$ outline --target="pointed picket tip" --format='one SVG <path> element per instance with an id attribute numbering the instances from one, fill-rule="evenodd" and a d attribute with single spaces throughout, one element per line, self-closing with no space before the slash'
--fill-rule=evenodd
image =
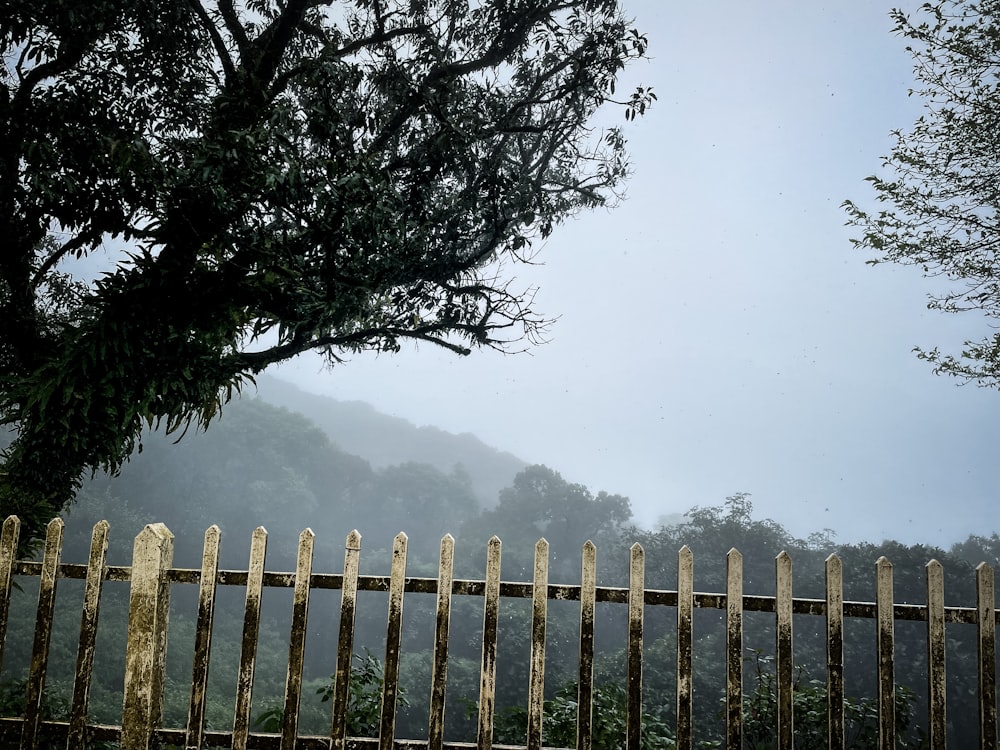
<path id="1" fill-rule="evenodd" d="M 110 525 L 107 520 L 100 520 L 93 525 L 91 536 L 91 550 L 102 549 L 107 552 L 108 540 Z"/>
<path id="2" fill-rule="evenodd" d="M 52 533 L 56 529 L 60 529 L 65 527 L 65 523 L 63 519 L 57 516 L 50 520 L 46 527 L 47 533 Z"/>
<path id="3" fill-rule="evenodd" d="M 44 548 L 44 555 L 46 570 L 49 566 L 57 564 L 62 550 L 65 524 L 61 517 L 55 517 L 47 524 Z"/>
<path id="4" fill-rule="evenodd" d="M 492 546 L 498 546 L 502 544 L 501 540 L 498 536 L 494 535 L 489 539 L 488 544 Z"/>
<path id="5" fill-rule="evenodd" d="M 691 551 L 689 545 L 685 544 L 679 549 L 679 553 L 689 554 Z"/>
<path id="6" fill-rule="evenodd" d="M 203 548 L 203 559 L 202 563 L 203 567 L 208 566 L 217 568 L 222 533 L 220 528 L 214 524 L 205 530 Z"/>
<path id="7" fill-rule="evenodd" d="M 892 564 L 886 556 L 880 556 L 875 563 L 878 568 L 892 568 Z"/>
<path id="8" fill-rule="evenodd" d="M 985 561 L 978 564 L 974 570 L 978 573 L 992 573 L 994 568 Z"/>
<path id="9" fill-rule="evenodd" d="M 21 523 L 18 516 L 12 514 L 7 517 L 3 523 L 2 532 L 4 536 L 11 534 L 17 535 L 19 532 Z"/>
<path id="10" fill-rule="evenodd" d="M 548 541 L 543 537 L 536 542 L 535 547 L 535 552 L 542 552 L 547 553 L 549 546 Z"/>
<path id="11" fill-rule="evenodd" d="M 354 529 L 347 535 L 345 545 L 348 550 L 360 550 L 362 536 L 358 530 Z"/>
<path id="12" fill-rule="evenodd" d="M 639 542 L 635 542 L 630 548 L 630 552 L 633 554 L 643 554 L 644 550 L 642 546 Z"/>
<path id="13" fill-rule="evenodd" d="M 312 540 L 315 538 L 315 534 L 311 528 L 307 527 L 300 533 L 299 538 L 300 543 L 306 540 Z"/>
<path id="14" fill-rule="evenodd" d="M 439 550 L 439 575 L 443 575 L 446 571 L 451 571 L 453 567 L 455 548 L 455 541 L 451 534 L 446 534 L 440 539 Z"/>
<path id="15" fill-rule="evenodd" d="M 596 553 L 596 545 L 592 541 L 588 539 L 582 546 L 582 550 L 585 552 L 592 552 Z"/>
<path id="16" fill-rule="evenodd" d="M 736 548 L 734 547 L 729 550 L 727 554 L 727 558 L 732 559 L 742 559 L 744 555 Z"/>
<path id="17" fill-rule="evenodd" d="M 934 570 L 935 571 L 943 571 L 943 565 L 936 559 L 932 559 L 925 564 L 925 569 L 928 571 Z"/>
<path id="18" fill-rule="evenodd" d="M 836 553 L 832 553 L 825 558 L 825 562 L 827 566 L 834 565 L 841 565 L 842 561 Z"/>
<path id="19" fill-rule="evenodd" d="M 61 551 L 65 527 L 65 523 L 61 517 L 55 517 L 47 524 L 44 548 L 45 550 L 44 554 L 46 558 L 58 556 Z"/>
<path id="20" fill-rule="evenodd" d="M 791 563 L 791 557 L 786 551 L 782 551 L 776 556 L 775 560 L 778 562 L 786 563 Z"/>
<path id="21" fill-rule="evenodd" d="M 408 548 L 408 536 L 404 533 L 401 532 L 394 537 L 392 547 L 392 553 L 394 560 L 398 558 L 405 560 Z"/>
<path id="22" fill-rule="evenodd" d="M 136 540 L 142 539 L 145 540 L 153 539 L 158 540 L 174 540 L 174 535 L 165 524 L 157 521 L 156 523 L 146 524 L 136 537 Z"/>

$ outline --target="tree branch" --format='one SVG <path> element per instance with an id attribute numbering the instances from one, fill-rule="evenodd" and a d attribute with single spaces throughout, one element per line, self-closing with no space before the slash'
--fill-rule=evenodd
<path id="1" fill-rule="evenodd" d="M 501 344 L 501 340 L 491 340 L 486 335 L 488 331 L 512 327 L 519 318 L 515 316 L 505 323 L 491 324 L 487 322 L 493 311 L 489 310 L 476 324 L 450 323 L 429 323 L 412 328 L 396 326 L 386 326 L 363 329 L 348 334 L 307 337 L 254 352 L 242 352 L 233 356 L 237 366 L 258 373 L 269 365 L 286 360 L 299 354 L 318 349 L 348 348 L 367 343 L 379 338 L 402 339 L 411 339 L 435 344 L 463 356 L 471 353 L 471 349 L 443 338 L 444 333 L 452 332 L 469 336 L 485 344 Z"/>
<path id="2" fill-rule="evenodd" d="M 27 100 L 35 86 L 42 81 L 68 71 L 82 59 L 93 40 L 89 38 L 86 42 L 74 45 L 74 49 L 70 52 L 34 67 L 24 76 L 12 103 L 14 109 L 22 108 L 26 105 Z"/>
<path id="3" fill-rule="evenodd" d="M 425 95 L 436 83 L 447 78 L 457 78 L 499 65 L 523 42 L 525 31 L 542 18 L 558 9 L 561 4 L 555 4 L 518 15 L 513 28 L 505 30 L 500 39 L 495 41 L 483 55 L 465 62 L 434 66 L 418 88 L 414 90 L 383 130 L 374 140 L 370 147 L 372 151 L 381 151 L 405 122 L 419 109 L 419 105 L 425 100 Z"/>
<path id="4" fill-rule="evenodd" d="M 251 48 L 251 44 L 246 34 L 245 30 L 238 17 L 233 4 L 232 0 L 218 0 L 218 7 L 228 31 L 233 38 L 242 58 L 245 62 Z"/>
<path id="5" fill-rule="evenodd" d="M 325 49 L 320 53 L 320 57 L 328 57 L 332 59 L 341 59 L 373 45 L 385 43 L 404 36 L 423 34 L 426 30 L 427 26 L 412 26 L 408 27 L 400 27 L 380 34 L 359 39 L 343 47 L 335 49 Z M 309 70 L 316 61 L 311 59 L 308 64 L 297 66 L 277 76 L 271 86 L 271 96 L 283 91 L 291 80 L 305 71 Z"/>
<path id="6" fill-rule="evenodd" d="M 264 86 L 270 86 L 287 47 L 293 38 L 307 11 L 315 3 L 311 0 L 292 0 L 284 8 L 281 13 L 251 44 L 251 49 L 258 57 L 253 63 L 252 75 Z"/>
<path id="7" fill-rule="evenodd" d="M 223 39 L 204 7 L 199 0 L 188 0 L 190 5 L 208 33 L 222 65 L 227 82 L 231 82 L 235 74 L 235 66 Z"/>
<path id="8" fill-rule="evenodd" d="M 58 249 L 48 256 L 34 273 L 29 283 L 29 288 L 35 290 L 43 283 L 46 275 L 64 258 L 69 254 L 89 244 L 97 244 L 103 231 L 93 228 L 89 231 L 77 235 L 65 243 Z"/>

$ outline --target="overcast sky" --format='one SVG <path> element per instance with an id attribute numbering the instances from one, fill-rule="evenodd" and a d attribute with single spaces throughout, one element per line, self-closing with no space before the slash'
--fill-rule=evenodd
<path id="1" fill-rule="evenodd" d="M 655 0 L 625 0 L 626 10 L 649 37 L 652 60 L 631 70 L 625 85 L 651 84 L 660 98 L 654 110 L 627 132 L 635 171 L 622 206 L 582 216 L 559 229 L 540 251 L 539 265 L 515 269 L 519 282 L 538 286 L 537 308 L 558 319 L 548 343 L 516 357 L 480 351 L 465 359 L 425 346 L 388 357 L 357 356 L 346 366 L 324 371 L 317 358 L 302 357 L 274 372 L 304 388 L 345 400 L 363 400 L 390 414 L 452 431 L 474 433 L 490 444 L 560 471 L 566 479 L 631 497 L 638 520 L 651 525 L 661 515 L 719 503 L 734 492 L 751 492 L 757 515 L 774 518 L 800 536 L 829 526 L 843 541 L 883 539 L 943 543 L 996 530 L 1000 395 L 937 376 L 911 353 L 915 344 L 953 351 L 985 330 L 982 320 L 926 311 L 927 281 L 910 268 L 869 267 L 851 246 L 841 203 L 845 198 L 872 205 L 864 178 L 878 169 L 893 128 L 907 128 L 917 113 L 918 101 L 907 97 L 912 65 L 882 3 L 726 2 L 674 4 Z"/>

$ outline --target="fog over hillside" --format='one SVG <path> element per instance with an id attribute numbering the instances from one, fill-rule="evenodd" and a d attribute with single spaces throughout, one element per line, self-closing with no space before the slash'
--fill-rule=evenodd
<path id="1" fill-rule="evenodd" d="M 323 430 L 336 445 L 346 452 L 362 457 L 377 468 L 412 462 L 428 464 L 447 474 L 459 466 L 469 475 L 475 495 L 486 506 L 496 502 L 498 492 L 509 484 L 516 474 L 528 465 L 527 461 L 508 452 L 501 451 L 488 445 L 471 433 L 455 434 L 433 426 L 418 426 L 404 419 L 379 412 L 370 404 L 358 401 L 343 401 L 307 392 L 288 382 L 265 375 L 258 378 L 256 395 L 267 403 L 301 413 Z M 244 397 L 254 395 L 254 389 L 248 389 Z"/>
<path id="2" fill-rule="evenodd" d="M 224 407 L 216 423 L 207 431 L 191 428 L 180 438 L 157 431 L 144 434 L 142 444 L 116 477 L 99 473 L 83 484 L 77 500 L 66 512 L 67 558 L 85 559 L 91 529 L 99 519 L 112 522 L 110 557 L 114 564 L 129 564 L 132 540 L 147 522 L 164 522 L 175 536 L 175 564 L 188 568 L 199 565 L 204 530 L 214 524 L 223 531 L 223 564 L 235 568 L 246 563 L 246 543 L 257 526 L 267 528 L 269 565 L 290 570 L 300 532 L 308 528 L 315 532 L 317 562 L 334 570 L 342 561 L 344 539 L 352 529 L 361 532 L 367 550 L 388 550 L 396 533 L 407 532 L 413 560 L 435 561 L 440 539 L 447 532 L 462 540 L 470 559 L 492 534 L 509 527 L 501 516 L 488 523 L 477 523 L 483 513 L 494 508 L 529 468 L 524 461 L 490 447 L 471 435 L 454 435 L 435 428 L 419 428 L 402 419 L 389 417 L 362 403 L 342 403 L 330 398 L 310 396 L 280 382 L 265 379 L 259 392 L 252 387 Z M 587 495 L 585 488 L 570 485 L 550 469 L 543 469 L 545 493 L 529 503 L 541 514 L 565 492 Z M 516 547 L 523 541 L 530 553 L 537 530 L 512 543 Z M 569 546 L 578 547 L 593 531 L 588 525 Z M 626 522 L 630 515 L 625 502 L 616 524 Z"/>

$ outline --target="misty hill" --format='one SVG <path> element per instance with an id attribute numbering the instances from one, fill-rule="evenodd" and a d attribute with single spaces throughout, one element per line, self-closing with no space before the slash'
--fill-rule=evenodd
<path id="1" fill-rule="evenodd" d="M 366 550 L 388 549 L 399 530 L 412 535 L 411 551 L 415 559 L 435 559 L 441 535 L 456 532 L 469 519 L 478 517 L 481 508 L 465 471 L 442 472 L 429 465 L 412 462 L 377 468 L 362 458 L 342 450 L 304 416 L 251 397 L 229 403 L 208 431 L 191 430 L 181 441 L 157 431 L 143 435 L 143 450 L 134 454 L 116 478 L 99 474 L 85 484 L 67 516 L 67 556 L 86 559 L 86 552 L 77 546 L 89 543 L 88 530 L 101 518 L 113 523 L 111 552 L 116 564 L 127 562 L 133 536 L 147 523 L 160 520 L 175 534 L 175 565 L 197 567 L 205 528 L 215 523 L 223 530 L 223 562 L 231 567 L 245 564 L 248 540 L 254 528 L 262 524 L 269 533 L 268 560 L 277 569 L 294 569 L 294 554 L 300 532 L 309 526 L 316 534 L 316 562 L 331 570 L 342 561 L 344 539 L 351 529 L 360 530 Z"/>
<path id="2" fill-rule="evenodd" d="M 517 473 L 529 465 L 525 461 L 511 454 L 489 446 L 471 433 L 456 434 L 431 426 L 417 426 L 404 419 L 380 413 L 370 404 L 357 401 L 343 401 L 306 392 L 294 385 L 264 374 L 258 378 L 258 396 L 263 401 L 304 415 L 327 434 L 331 441 L 344 451 L 363 458 L 377 469 L 411 462 L 429 465 L 445 473 L 451 473 L 457 465 L 469 476 L 475 497 L 484 505 L 494 505 L 500 490 L 509 485 Z"/>

